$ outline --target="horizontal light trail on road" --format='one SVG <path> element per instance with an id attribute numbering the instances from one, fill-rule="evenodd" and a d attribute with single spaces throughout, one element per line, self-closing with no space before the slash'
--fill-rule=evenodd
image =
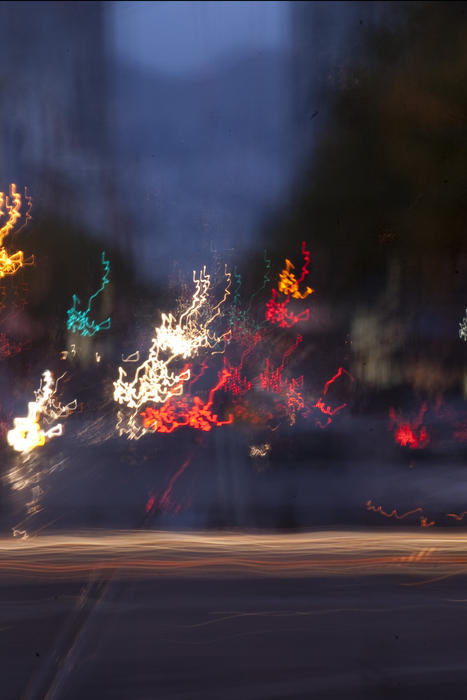
<path id="1" fill-rule="evenodd" d="M 467 572 L 467 533 L 402 532 L 395 533 L 355 532 L 320 532 L 295 534 L 219 533 L 183 533 L 128 531 L 92 532 L 86 531 L 72 534 L 42 535 L 23 539 L 11 538 L 0 539 L 0 582 L 12 578 L 74 579 L 89 575 L 104 576 L 117 570 L 119 578 L 137 578 L 157 576 L 218 577 L 242 577 L 257 576 L 280 577 L 307 577 L 404 574 L 440 578 Z"/>

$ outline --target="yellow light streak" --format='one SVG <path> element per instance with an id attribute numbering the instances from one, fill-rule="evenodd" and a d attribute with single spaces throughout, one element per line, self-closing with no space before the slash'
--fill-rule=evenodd
<path id="1" fill-rule="evenodd" d="M 21 216 L 21 207 L 22 203 L 21 196 L 16 189 L 16 184 L 12 183 L 10 186 L 10 196 L 5 196 L 4 193 L 0 193 L 0 218 L 6 214 L 3 209 L 4 205 L 8 213 L 8 220 L 0 229 L 0 246 L 2 246 L 4 238 L 12 231 L 17 221 Z"/>
<path id="2" fill-rule="evenodd" d="M 249 452 L 250 457 L 262 457 L 260 458 L 266 457 L 271 450 L 271 446 L 270 443 L 266 443 L 258 445 L 251 445 Z"/>
<path id="3" fill-rule="evenodd" d="M 4 240 L 13 230 L 17 222 L 21 217 L 22 200 L 21 196 L 16 189 L 16 184 L 12 183 L 10 186 L 10 194 L 6 195 L 0 191 L 0 219 L 7 213 L 8 218 L 4 225 L 0 227 L 0 278 L 13 275 L 21 268 L 26 265 L 30 265 L 34 263 L 34 257 L 25 260 L 23 251 L 19 250 L 13 253 L 9 253 L 3 244 Z M 25 198 L 28 203 L 28 208 L 25 215 L 25 224 L 30 220 L 31 199 L 25 192 Z"/>
<path id="4" fill-rule="evenodd" d="M 137 351 L 126 357 L 122 356 L 122 362 L 126 363 L 135 362 L 139 362 L 140 358 L 140 354 L 139 351 Z"/>
<path id="5" fill-rule="evenodd" d="M 45 370 L 42 376 L 39 389 L 35 391 L 35 401 L 28 403 L 28 416 L 14 418 L 14 428 L 7 433 L 7 442 L 15 451 L 26 453 L 36 448 L 44 445 L 46 441 L 63 434 L 63 426 L 60 422 L 46 430 L 42 429 L 40 422 L 41 415 L 47 423 L 52 423 L 62 417 L 66 417 L 77 408 L 76 400 L 64 406 L 53 398 L 56 392 L 58 383 L 64 374 L 54 382 L 53 374 L 49 370 Z"/>
<path id="6" fill-rule="evenodd" d="M 290 260 L 286 259 L 285 262 L 286 267 L 281 272 L 279 276 L 278 289 L 280 292 L 287 296 L 289 295 L 296 299 L 303 300 L 315 291 L 311 287 L 307 286 L 304 292 L 300 294 L 299 287 L 299 283 L 296 278 L 294 273 L 290 271 L 295 269 L 295 267 Z"/>

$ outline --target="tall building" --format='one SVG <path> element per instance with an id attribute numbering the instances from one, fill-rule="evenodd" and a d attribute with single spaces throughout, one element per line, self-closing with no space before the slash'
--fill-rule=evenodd
<path id="1" fill-rule="evenodd" d="M 108 79 L 110 67 L 110 56 L 106 32 L 106 18 L 110 3 L 98 2 L 1 2 L 0 7 L 0 189 L 5 190 L 10 182 L 16 182 L 19 188 L 28 187 L 33 197 L 35 211 L 57 214 L 66 221 L 108 237 L 113 226 L 112 150 L 109 137 L 109 118 Z"/>

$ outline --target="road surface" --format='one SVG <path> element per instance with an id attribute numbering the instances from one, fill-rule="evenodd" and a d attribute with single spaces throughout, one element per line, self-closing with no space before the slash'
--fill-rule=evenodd
<path id="1" fill-rule="evenodd" d="M 284 698 L 429 698 L 463 697 L 467 679 L 467 535 L 419 529 L 415 532 L 319 532 L 294 534 L 125 532 L 50 534 L 27 539 L 7 538 L 0 540 L 0 651 L 3 699 L 91 699 L 264 700 Z"/>

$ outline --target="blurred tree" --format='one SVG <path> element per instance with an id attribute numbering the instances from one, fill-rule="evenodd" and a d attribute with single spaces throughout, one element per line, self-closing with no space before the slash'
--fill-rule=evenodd
<path id="1" fill-rule="evenodd" d="M 300 85 L 296 125 L 302 142 L 311 144 L 290 205 L 267 229 L 277 253 L 289 254 L 306 238 L 312 246 L 312 283 L 320 295 L 342 309 L 336 312 L 337 323 L 344 330 L 363 305 L 377 310 L 382 297 L 386 306 L 390 271 L 399 268 L 397 301 L 390 313 L 407 321 L 413 352 L 461 358 L 458 340 L 458 318 L 463 309 L 467 266 L 466 224 L 467 216 L 467 3 L 461 2 L 403 2 L 399 3 L 342 3 L 342 17 L 337 19 L 335 3 L 291 3 L 293 40 L 297 47 L 294 74 Z M 333 46 L 347 21 L 347 40 L 340 40 L 340 49 L 322 54 L 323 46 Z"/>

